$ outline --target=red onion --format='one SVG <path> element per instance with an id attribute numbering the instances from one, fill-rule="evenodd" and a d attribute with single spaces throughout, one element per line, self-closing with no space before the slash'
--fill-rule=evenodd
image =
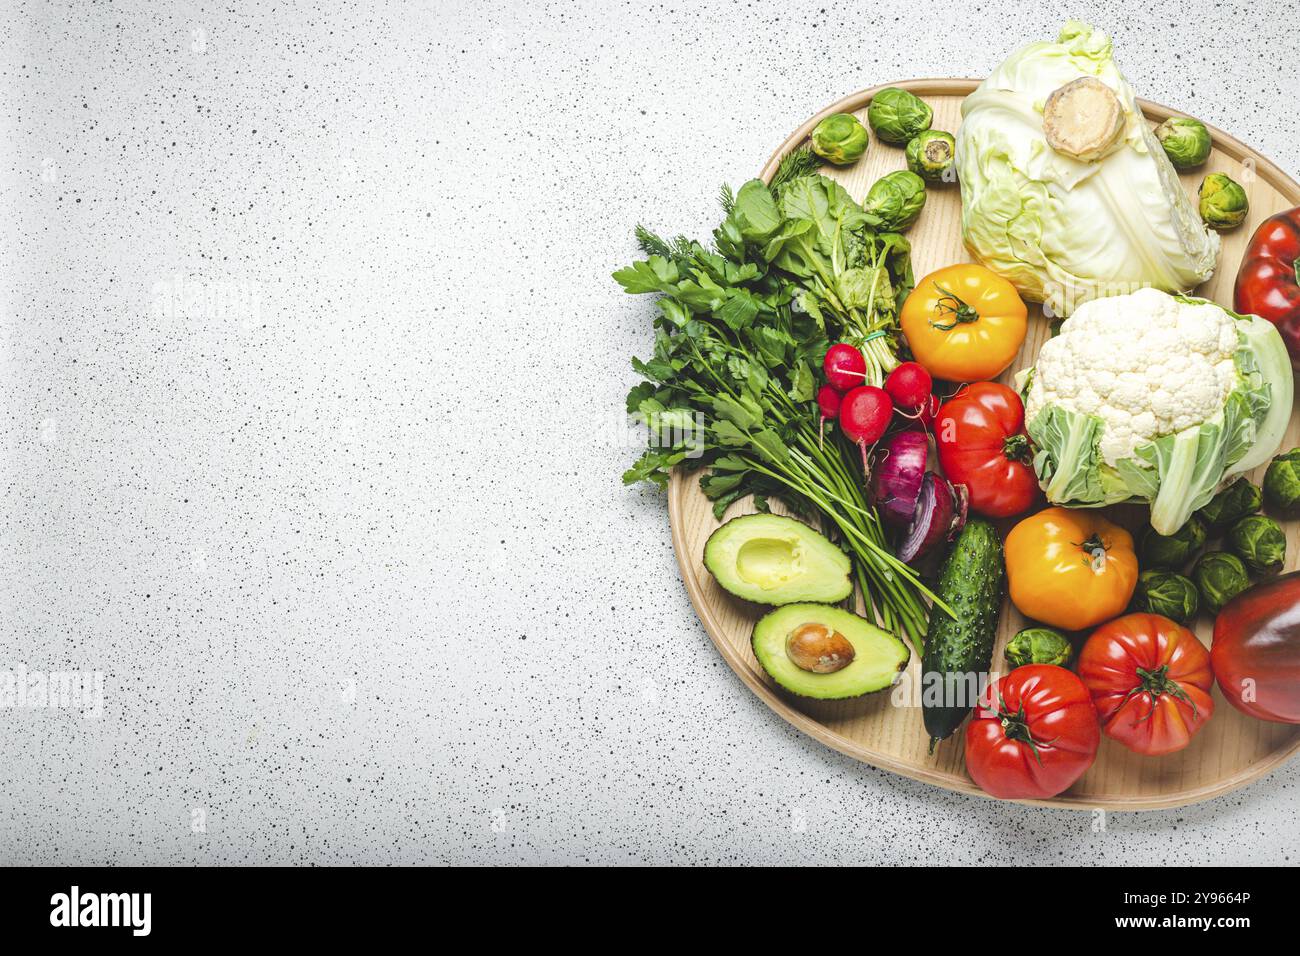
<path id="1" fill-rule="evenodd" d="M 956 490 L 944 477 L 929 471 L 925 476 L 913 520 L 906 530 L 897 553 L 899 559 L 906 562 L 927 553 L 941 541 L 949 539 L 965 522 L 964 495 Z"/>
<path id="2" fill-rule="evenodd" d="M 950 540 L 956 537 L 963 529 L 967 522 L 969 509 L 969 490 L 966 484 L 949 484 L 956 496 L 957 507 L 948 536 Z"/>
<path id="3" fill-rule="evenodd" d="M 871 481 L 872 498 L 883 520 L 890 524 L 905 528 L 913 520 L 927 467 L 929 444 L 928 437 L 923 431 L 909 430 L 897 432 L 884 440 L 872 472 Z"/>

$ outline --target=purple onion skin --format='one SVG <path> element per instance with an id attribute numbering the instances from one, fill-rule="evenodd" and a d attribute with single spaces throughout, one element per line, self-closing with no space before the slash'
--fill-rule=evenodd
<path id="1" fill-rule="evenodd" d="M 959 502 L 952 485 L 943 477 L 932 472 L 924 475 L 924 482 L 913 520 L 909 526 L 898 549 L 897 557 L 904 562 L 908 562 L 929 552 L 939 543 L 949 538 L 958 510 Z"/>
<path id="2" fill-rule="evenodd" d="M 884 440 L 872 471 L 871 482 L 872 499 L 882 519 L 888 524 L 905 528 L 912 522 L 925 478 L 929 452 L 929 439 L 924 431 L 908 430 L 894 433 Z"/>
<path id="3" fill-rule="evenodd" d="M 948 540 L 953 540 L 964 528 L 968 520 L 969 508 L 969 492 L 967 486 L 963 484 L 950 484 L 956 504 L 956 510 L 948 536 Z"/>

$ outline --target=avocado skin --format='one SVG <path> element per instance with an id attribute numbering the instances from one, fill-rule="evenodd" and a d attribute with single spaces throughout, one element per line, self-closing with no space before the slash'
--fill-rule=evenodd
<path id="1" fill-rule="evenodd" d="M 776 514 L 751 514 L 733 518 L 715 530 L 705 544 L 703 559 L 705 566 L 722 588 L 738 598 L 772 606 L 803 602 L 834 603 L 848 598 L 853 592 L 850 559 L 824 535 L 800 521 Z M 797 536 L 808 551 L 817 555 L 819 565 L 835 565 L 833 578 L 828 575 L 819 578 L 810 572 L 800 587 L 786 586 L 779 594 L 775 591 L 768 592 L 742 579 L 737 572 L 735 561 L 746 540 L 775 536 Z"/>
<path id="2" fill-rule="evenodd" d="M 930 737 L 930 749 L 953 733 L 971 711 L 972 706 L 932 706 L 925 703 L 932 693 L 926 679 L 930 674 L 987 674 L 991 665 L 997 625 L 1005 592 L 1005 571 L 1002 546 L 995 528 L 988 521 L 973 519 L 967 523 L 942 566 L 936 593 L 954 611 L 955 619 L 937 608 L 931 611 L 922 658 L 922 697 L 924 726 Z"/>
<path id="3" fill-rule="evenodd" d="M 800 602 L 779 607 L 769 612 L 755 624 L 751 645 L 756 658 L 770 677 L 787 692 L 806 698 L 832 700 L 860 697 L 890 688 L 910 660 L 910 651 L 906 643 L 859 615 L 830 604 Z M 785 639 L 794 626 L 805 623 L 821 623 L 838 630 L 853 644 L 857 656 L 845 671 L 855 668 L 852 681 L 844 681 L 843 672 L 828 675 L 808 673 L 794 666 L 785 655 Z"/>

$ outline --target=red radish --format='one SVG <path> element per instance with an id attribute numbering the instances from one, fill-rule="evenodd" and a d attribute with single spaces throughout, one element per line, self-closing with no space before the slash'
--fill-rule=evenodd
<path id="1" fill-rule="evenodd" d="M 882 388 L 864 385 L 853 389 L 845 395 L 841 403 L 839 420 L 841 432 L 860 447 L 864 476 L 871 472 L 867 460 L 867 449 L 883 436 L 892 417 L 893 407 L 890 397 Z"/>
<path id="2" fill-rule="evenodd" d="M 928 430 L 932 429 L 937 418 L 938 411 L 941 406 L 941 401 L 937 395 L 931 394 L 921 409 L 918 415 L 917 420 L 923 429 Z"/>
<path id="3" fill-rule="evenodd" d="M 932 430 L 942 403 L 938 395 L 930 394 L 924 404 L 913 414 L 902 413 L 907 420 L 902 427 L 910 429 L 919 429 L 928 433 Z"/>
<path id="4" fill-rule="evenodd" d="M 836 389 L 829 385 L 823 385 L 817 392 L 816 399 L 822 420 L 837 420 L 842 402 L 842 396 Z"/>
<path id="5" fill-rule="evenodd" d="M 838 420 L 839 412 L 842 402 L 842 395 L 830 385 L 822 385 L 818 391 L 816 397 L 820 415 L 819 422 L 819 449 L 823 443 L 824 425 L 827 420 Z"/>
<path id="6" fill-rule="evenodd" d="M 856 347 L 846 343 L 838 343 L 831 346 L 826 353 L 823 364 L 824 371 L 829 384 L 839 392 L 843 393 L 864 384 L 866 372 L 866 363 L 862 352 Z"/>
<path id="7" fill-rule="evenodd" d="M 900 364 L 889 374 L 884 383 L 884 387 L 899 408 L 913 413 L 922 408 L 931 394 L 933 384 L 931 375 L 920 363 L 909 361 Z"/>

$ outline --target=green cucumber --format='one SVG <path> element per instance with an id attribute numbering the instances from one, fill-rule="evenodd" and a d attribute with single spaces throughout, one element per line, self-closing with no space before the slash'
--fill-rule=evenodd
<path id="1" fill-rule="evenodd" d="M 991 665 L 996 632 L 1005 589 L 1005 571 L 1002 546 L 995 528 L 987 520 L 970 519 L 943 563 L 936 593 L 953 611 L 952 617 L 937 609 L 931 613 L 922 658 L 922 704 L 925 729 L 930 736 L 930 750 L 953 733 L 971 711 L 980 682 L 986 678 Z"/>

